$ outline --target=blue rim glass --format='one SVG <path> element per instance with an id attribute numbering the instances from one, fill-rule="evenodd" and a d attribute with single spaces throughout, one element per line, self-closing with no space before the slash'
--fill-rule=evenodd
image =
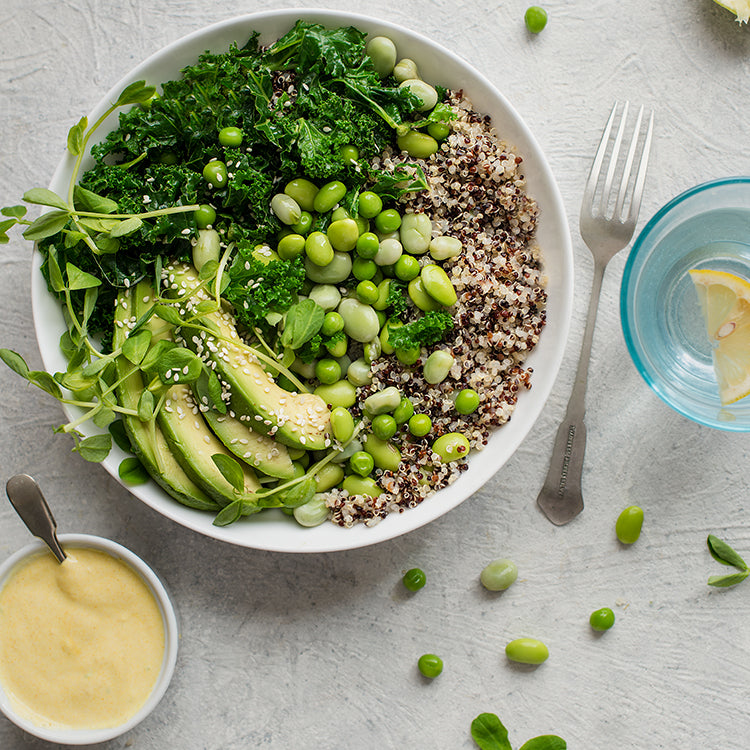
<path id="1" fill-rule="evenodd" d="M 740 208 L 746 208 L 750 217 L 750 175 L 708 181 L 691 188 L 672 199 L 656 212 L 638 235 L 627 258 L 622 277 L 620 295 L 620 310 L 621 324 L 627 349 L 639 374 L 663 402 L 682 415 L 699 424 L 727 431 L 750 432 L 750 396 L 740 401 L 737 414 L 733 411 L 734 405 L 723 407 L 719 403 L 718 388 L 715 395 L 715 412 L 709 415 L 688 398 L 681 400 L 679 390 L 652 365 L 645 349 L 640 340 L 634 318 L 634 296 L 643 264 L 656 246 L 655 236 L 660 234 L 675 212 L 688 200 L 699 195 L 736 186 L 747 191 L 747 205 Z M 750 236 L 742 238 L 744 242 L 750 244 Z"/>

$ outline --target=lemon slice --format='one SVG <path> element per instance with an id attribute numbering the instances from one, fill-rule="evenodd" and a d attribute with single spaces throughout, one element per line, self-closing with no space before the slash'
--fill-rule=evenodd
<path id="1" fill-rule="evenodd" d="M 713 348 L 713 363 L 722 405 L 731 404 L 750 394 L 750 282 L 731 273 L 711 270 L 690 270 L 690 275 L 696 289 L 706 325 L 706 329 Z"/>
<path id="2" fill-rule="evenodd" d="M 713 0 L 719 5 L 733 12 L 736 16 L 739 23 L 748 23 L 750 20 L 750 0 Z"/>

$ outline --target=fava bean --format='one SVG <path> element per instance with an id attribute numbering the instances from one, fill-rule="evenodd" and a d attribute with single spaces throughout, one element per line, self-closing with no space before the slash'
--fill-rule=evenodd
<path id="1" fill-rule="evenodd" d="M 457 300 L 457 295 L 452 283 L 446 272 L 439 266 L 435 264 L 429 264 L 422 267 L 420 276 L 424 290 L 434 299 L 443 306 L 449 307 L 455 304 Z"/>
<path id="2" fill-rule="evenodd" d="M 336 360 L 328 358 L 319 359 L 315 366 L 315 376 L 321 383 L 329 385 L 337 382 L 341 377 L 341 368 L 339 364 Z"/>
<path id="3" fill-rule="evenodd" d="M 370 366 L 363 357 L 353 361 L 350 365 L 347 371 L 347 379 L 354 385 L 358 387 L 368 385 L 372 382 L 372 376 Z"/>
<path id="4" fill-rule="evenodd" d="M 341 380 L 332 384 L 323 384 L 314 389 L 314 393 L 322 398 L 330 408 L 340 406 L 346 408 L 352 407 L 356 402 L 356 389 L 348 380 Z"/>
<path id="5" fill-rule="evenodd" d="M 333 181 L 323 185 L 318 191 L 314 198 L 313 205 L 314 210 L 319 213 L 325 213 L 333 209 L 346 194 L 346 187 L 341 181 Z"/>
<path id="6" fill-rule="evenodd" d="M 429 253 L 434 260 L 440 261 L 455 257 L 460 254 L 462 247 L 461 241 L 453 237 L 441 235 L 430 240 Z"/>
<path id="7" fill-rule="evenodd" d="M 366 451 L 357 451 L 349 458 L 349 467 L 354 473 L 360 476 L 368 476 L 374 470 L 374 461 L 372 456 Z"/>
<path id="8" fill-rule="evenodd" d="M 344 327 L 344 323 L 343 319 L 339 313 L 333 310 L 326 313 L 321 328 L 321 333 L 325 336 L 332 336 L 340 331 L 342 331 Z"/>
<path id="9" fill-rule="evenodd" d="M 406 89 L 421 101 L 418 111 L 424 112 L 433 109 L 437 103 L 438 99 L 438 95 L 436 89 L 429 84 L 417 78 L 412 78 L 400 82 L 399 89 Z"/>
<path id="10" fill-rule="evenodd" d="M 343 480 L 345 475 L 344 470 L 338 465 L 333 463 L 329 463 L 324 466 L 314 475 L 314 479 L 316 486 L 316 492 L 320 493 L 325 492 L 336 486 Z"/>
<path id="11" fill-rule="evenodd" d="M 293 198 L 304 211 L 311 212 L 314 210 L 314 201 L 318 191 L 318 187 L 310 181 L 304 178 L 296 178 L 285 184 L 284 193 Z"/>
<path id="12" fill-rule="evenodd" d="M 426 312 L 440 309 L 440 304 L 425 290 L 421 276 L 419 276 L 410 281 L 407 288 L 408 295 L 414 304 L 421 310 Z"/>
<path id="13" fill-rule="evenodd" d="M 350 440 L 354 433 L 354 420 L 348 409 L 339 406 L 332 409 L 330 417 L 331 427 L 332 433 L 335 439 L 342 443 L 345 443 Z"/>
<path id="14" fill-rule="evenodd" d="M 397 82 L 401 83 L 406 80 L 419 78 L 417 66 L 413 60 L 408 58 L 403 58 L 397 62 L 393 69 L 393 75 Z"/>
<path id="15" fill-rule="evenodd" d="M 406 134 L 397 137 L 397 145 L 400 151 L 404 151 L 414 158 L 427 158 L 437 152 L 439 145 L 437 141 L 429 134 L 414 130 L 409 130 Z"/>
<path id="16" fill-rule="evenodd" d="M 517 579 L 518 575 L 518 569 L 514 562 L 508 559 L 502 558 L 491 562 L 481 571 L 480 580 L 483 586 L 490 591 L 500 591 L 505 590 L 511 586 Z"/>
<path id="17" fill-rule="evenodd" d="M 297 357 L 291 364 L 289 368 L 306 379 L 311 379 L 315 377 L 315 366 L 313 362 L 306 363 Z"/>
<path id="18" fill-rule="evenodd" d="M 346 462 L 355 452 L 363 450 L 363 444 L 358 440 L 353 438 L 342 451 L 336 453 L 336 456 L 331 460 L 335 463 L 340 464 Z"/>
<path id="19" fill-rule="evenodd" d="M 408 419 L 408 429 L 411 435 L 418 437 L 424 437 L 429 433 L 432 427 L 432 423 L 429 415 L 421 413 L 415 413 Z"/>
<path id="20" fill-rule="evenodd" d="M 292 198 L 284 193 L 277 193 L 271 200 L 271 210 L 283 224 L 290 225 L 296 224 L 299 220 L 301 216 L 302 210 L 298 203 Z"/>
<path id="21" fill-rule="evenodd" d="M 539 640 L 531 638 L 519 638 L 508 643 L 505 648 L 505 652 L 508 659 L 515 662 L 535 665 L 543 663 L 549 656 L 549 652 L 547 646 Z"/>
<path id="22" fill-rule="evenodd" d="M 301 234 L 292 233 L 284 235 L 278 242 L 276 250 L 280 258 L 287 260 L 292 259 L 302 254 L 305 249 L 305 238 Z"/>
<path id="23" fill-rule="evenodd" d="M 349 252 L 354 249 L 357 244 L 359 236 L 359 229 L 356 221 L 350 218 L 346 218 L 334 221 L 329 226 L 326 233 L 331 244 L 336 251 Z"/>
<path id="24" fill-rule="evenodd" d="M 403 217 L 401 226 L 399 230 L 400 240 L 405 251 L 413 255 L 419 255 L 424 254 L 428 250 L 431 240 L 432 224 L 429 216 L 423 213 L 408 213 Z"/>
<path id="25" fill-rule="evenodd" d="M 591 613 L 589 620 L 591 628 L 596 631 L 601 632 L 608 630 L 614 625 L 615 619 L 614 612 L 609 608 L 604 607 Z"/>
<path id="26" fill-rule="evenodd" d="M 388 300 L 390 291 L 390 279 L 384 279 L 377 285 L 378 293 L 378 297 L 376 301 L 371 304 L 377 312 L 385 311 L 388 308 L 389 304 Z"/>
<path id="27" fill-rule="evenodd" d="M 367 397 L 364 402 L 364 409 L 367 414 L 371 416 L 392 412 L 400 403 L 402 397 L 400 391 L 394 386 L 390 386 Z"/>
<path id="28" fill-rule="evenodd" d="M 392 329 L 400 327 L 404 325 L 402 322 L 397 319 L 393 319 L 388 321 L 381 329 L 380 334 L 381 349 L 382 353 L 389 355 L 394 353 L 395 349 L 390 343 L 390 332 Z"/>
<path id="29" fill-rule="evenodd" d="M 194 214 L 196 224 L 199 229 L 204 229 L 212 226 L 216 219 L 216 212 L 214 208 L 207 204 L 201 204 Z"/>
<path id="30" fill-rule="evenodd" d="M 401 462 L 401 453 L 392 443 L 382 440 L 373 434 L 368 434 L 364 441 L 364 446 L 366 450 L 373 458 L 375 467 L 382 470 L 396 472 Z"/>
<path id="31" fill-rule="evenodd" d="M 304 504 L 295 508 L 293 514 L 296 521 L 301 525 L 307 527 L 313 527 L 321 524 L 328 518 L 329 510 L 326 504 L 326 497 L 325 493 L 316 493 L 311 500 Z"/>
<path id="32" fill-rule="evenodd" d="M 338 306 L 341 300 L 341 295 L 337 286 L 330 284 L 318 284 L 313 286 L 309 292 L 308 297 L 317 303 L 326 312 L 334 311 Z M 336 331 L 332 331 L 329 335 L 333 335 Z"/>
<path id="33" fill-rule="evenodd" d="M 319 231 L 314 231 L 306 238 L 305 245 L 305 252 L 308 259 L 314 264 L 320 267 L 328 266 L 334 260 L 334 250 L 327 236 Z"/>
<path id="34" fill-rule="evenodd" d="M 376 254 L 374 257 L 374 263 L 381 267 L 395 264 L 401 256 L 403 252 L 402 245 L 398 239 L 390 238 L 381 240 Z"/>
<path id="35" fill-rule="evenodd" d="M 398 426 L 394 417 L 388 414 L 379 414 L 373 418 L 371 426 L 372 433 L 381 440 L 388 440 L 395 435 L 398 430 Z"/>
<path id="36" fill-rule="evenodd" d="M 353 298 L 346 298 L 339 304 L 338 311 L 344 321 L 344 330 L 347 336 L 359 342 L 364 343 L 373 339 L 378 335 L 380 328 L 376 312 L 370 305 L 366 305 Z"/>
<path id="37" fill-rule="evenodd" d="M 382 490 L 371 477 L 362 477 L 355 475 L 348 475 L 343 481 L 342 488 L 353 496 L 359 495 L 374 498 L 378 497 L 382 494 Z"/>
<path id="38" fill-rule="evenodd" d="M 305 262 L 305 269 L 307 277 L 314 282 L 324 284 L 334 284 L 339 283 L 347 279 L 351 273 L 352 265 L 352 260 L 349 254 L 334 251 L 333 259 L 327 266 L 319 266 L 306 257 Z"/>
<path id="39" fill-rule="evenodd" d="M 196 242 L 192 249 L 192 254 L 193 264 L 198 271 L 209 261 L 218 261 L 220 254 L 220 237 L 217 231 L 213 229 L 201 229 L 198 233 L 198 237 Z"/>
<path id="40" fill-rule="evenodd" d="M 385 209 L 375 216 L 375 225 L 377 230 L 384 233 L 397 231 L 401 225 L 402 217 L 396 209 Z"/>
<path id="41" fill-rule="evenodd" d="M 219 189 L 225 187 L 228 180 L 228 172 L 225 163 L 216 159 L 207 163 L 204 167 L 202 173 L 205 180 L 212 188 Z"/>
<path id="42" fill-rule="evenodd" d="M 234 147 L 241 145 L 243 138 L 243 131 L 238 127 L 232 126 L 228 126 L 221 129 L 218 134 L 218 139 L 220 144 L 225 146 Z"/>
<path id="43" fill-rule="evenodd" d="M 397 59 L 397 54 L 395 45 L 392 40 L 384 36 L 376 36 L 368 41 L 365 48 L 366 53 L 371 59 L 374 69 L 380 78 L 384 78 L 392 73 Z"/>
<path id="44" fill-rule="evenodd" d="M 410 399 L 404 396 L 398 406 L 393 412 L 394 419 L 398 425 L 404 424 L 409 421 L 409 420 L 414 413 L 414 407 Z"/>
<path id="45" fill-rule="evenodd" d="M 473 389 L 467 388 L 460 391 L 457 395 L 454 402 L 455 409 L 459 414 L 466 415 L 475 412 L 479 405 L 480 401 L 480 395 Z"/>
<path id="46" fill-rule="evenodd" d="M 630 545 L 636 542 L 640 535 L 644 518 L 644 512 L 639 506 L 628 506 L 620 514 L 616 523 L 616 534 L 618 539 L 621 543 Z"/>
<path id="47" fill-rule="evenodd" d="M 374 339 L 364 344 L 364 349 L 363 356 L 366 363 L 370 364 L 378 358 L 382 351 L 381 343 L 379 338 L 375 337 Z"/>
<path id="48" fill-rule="evenodd" d="M 429 355 L 423 365 L 423 374 L 425 381 L 433 385 L 443 382 L 448 375 L 455 360 L 451 353 L 445 350 L 436 350 Z"/>
<path id="49" fill-rule="evenodd" d="M 370 191 L 364 191 L 359 195 L 358 206 L 358 211 L 359 215 L 367 219 L 373 219 L 383 210 L 383 201 L 377 193 Z"/>
<path id="50" fill-rule="evenodd" d="M 433 453 L 437 454 L 443 464 L 458 460 L 467 456 L 470 449 L 470 445 L 468 440 L 463 434 L 456 432 L 444 434 L 436 439 L 432 446 Z"/>

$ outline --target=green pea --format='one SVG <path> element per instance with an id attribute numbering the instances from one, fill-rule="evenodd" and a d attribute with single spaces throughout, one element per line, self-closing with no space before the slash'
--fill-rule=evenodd
<path id="1" fill-rule="evenodd" d="M 399 89 L 406 89 L 420 101 L 420 105 L 417 110 L 423 112 L 433 109 L 437 103 L 438 99 L 438 95 L 435 88 L 421 79 L 414 78 L 403 81 L 399 85 Z"/>
<path id="2" fill-rule="evenodd" d="M 443 306 L 449 307 L 455 304 L 457 300 L 457 295 L 452 283 L 446 272 L 438 264 L 429 264 L 421 268 L 420 276 L 424 290 L 434 299 Z"/>
<path id="3" fill-rule="evenodd" d="M 614 625 L 615 619 L 614 612 L 609 608 L 604 607 L 591 613 L 589 620 L 591 628 L 596 631 L 601 632 L 608 630 Z"/>
<path id="4" fill-rule="evenodd" d="M 351 257 L 348 253 L 336 252 L 334 250 L 333 259 L 327 266 L 320 266 L 316 264 L 307 256 L 305 260 L 305 269 L 308 279 L 316 283 L 327 284 L 336 284 L 344 281 L 349 277 L 352 267 L 352 261 Z"/>
<path id="5" fill-rule="evenodd" d="M 394 232 L 400 228 L 402 220 L 400 213 L 395 209 L 386 209 L 375 215 L 375 226 L 378 231 L 383 233 Z"/>
<path id="6" fill-rule="evenodd" d="M 330 385 L 337 382 L 341 376 L 341 368 L 337 360 L 325 358 L 318 361 L 315 366 L 315 375 L 321 383 Z"/>
<path id="7" fill-rule="evenodd" d="M 310 181 L 304 178 L 296 178 L 288 182 L 284 188 L 284 193 L 293 198 L 304 211 L 309 212 L 313 212 L 315 198 L 318 192 L 318 187 Z"/>
<path id="8" fill-rule="evenodd" d="M 364 402 L 363 406 L 366 413 L 372 417 L 381 414 L 390 413 L 400 404 L 402 396 L 399 390 L 394 386 L 389 386 L 367 397 Z"/>
<path id="9" fill-rule="evenodd" d="M 309 290 L 308 297 L 318 304 L 327 313 L 334 310 L 339 305 L 341 298 L 341 294 L 337 286 L 330 284 L 317 284 Z M 326 335 L 333 335 L 336 331 L 331 333 Z"/>
<path id="10" fill-rule="evenodd" d="M 409 366 L 415 364 L 419 359 L 421 355 L 421 350 L 419 346 L 416 346 L 408 349 L 396 349 L 395 352 L 398 361 L 405 365 Z"/>
<path id="11" fill-rule="evenodd" d="M 616 522 L 616 533 L 617 537 L 621 543 L 630 545 L 636 542 L 640 535 L 644 518 L 644 512 L 639 506 L 628 506 L 620 514 Z"/>
<path id="12" fill-rule="evenodd" d="M 281 259 L 290 260 L 302 254 L 305 249 L 305 238 L 300 234 L 292 233 L 284 236 L 278 241 L 276 250 Z"/>
<path id="13" fill-rule="evenodd" d="M 412 59 L 404 58 L 397 62 L 393 69 L 393 75 L 397 82 L 401 83 L 406 80 L 419 78 L 418 69 L 416 64 Z"/>
<path id="14" fill-rule="evenodd" d="M 159 163 L 166 165 L 173 165 L 178 163 L 179 157 L 177 153 L 171 150 L 168 150 L 161 153 L 159 157 Z"/>
<path id="15" fill-rule="evenodd" d="M 456 432 L 444 434 L 436 439 L 432 446 L 433 453 L 437 454 L 443 463 L 447 463 L 458 460 L 467 456 L 470 449 L 470 445 L 468 440 L 463 434 Z"/>
<path id="16" fill-rule="evenodd" d="M 316 493 L 311 500 L 304 504 L 295 508 L 293 514 L 296 521 L 301 525 L 307 527 L 312 527 L 320 525 L 328 518 L 329 510 L 326 504 L 326 495 L 323 493 Z"/>
<path id="17" fill-rule="evenodd" d="M 373 458 L 375 466 L 380 469 L 394 472 L 398 471 L 399 466 L 401 462 L 401 454 L 398 448 L 390 442 L 383 440 L 372 434 L 368 434 L 365 439 L 364 446 L 367 451 Z"/>
<path id="18" fill-rule="evenodd" d="M 211 187 L 218 189 L 226 186 L 228 179 L 228 174 L 226 165 L 222 161 L 214 160 L 209 162 L 204 166 L 202 174 L 204 178 Z"/>
<path id="19" fill-rule="evenodd" d="M 376 312 L 372 307 L 352 298 L 345 298 L 340 304 L 338 310 L 344 321 L 344 330 L 346 335 L 358 342 L 365 343 L 370 341 L 378 335 L 380 327 Z"/>
<path id="20" fill-rule="evenodd" d="M 330 242 L 334 249 L 338 251 L 349 252 L 354 249 L 358 242 L 359 236 L 359 230 L 356 222 L 350 218 L 345 218 L 331 222 L 326 232 Z"/>
<path id="21" fill-rule="evenodd" d="M 461 241 L 453 237 L 442 235 L 431 239 L 429 248 L 430 256 L 435 260 L 442 261 L 459 255 L 462 249 L 462 245 Z"/>
<path id="22" fill-rule="evenodd" d="M 313 220 L 312 214 L 307 211 L 303 210 L 297 223 L 291 226 L 291 230 L 296 233 L 302 235 L 306 235 L 312 230 Z"/>
<path id="23" fill-rule="evenodd" d="M 454 402 L 455 409 L 459 414 L 466 415 L 475 412 L 479 405 L 480 401 L 480 395 L 473 389 L 467 388 L 460 391 L 457 395 Z"/>
<path id="24" fill-rule="evenodd" d="M 451 353 L 445 350 L 436 350 L 430 354 L 424 363 L 423 368 L 423 375 L 427 383 L 435 385 L 443 382 L 450 372 L 455 360 Z"/>
<path id="25" fill-rule="evenodd" d="M 395 275 L 395 264 L 402 255 L 403 249 L 399 240 L 394 238 L 380 239 L 378 250 L 373 260 L 379 266 L 385 271 L 385 266 L 394 266 L 392 275 Z"/>
<path id="26" fill-rule="evenodd" d="M 518 575 L 518 569 L 514 562 L 508 559 L 501 558 L 491 562 L 481 571 L 480 580 L 483 586 L 490 591 L 500 591 L 505 590 L 511 586 L 517 579 Z"/>
<path id="27" fill-rule="evenodd" d="M 338 485 L 344 478 L 345 474 L 343 468 L 330 462 L 323 467 L 314 475 L 314 479 L 316 487 L 316 492 L 320 493 L 325 492 Z"/>
<path id="28" fill-rule="evenodd" d="M 339 153 L 340 157 L 345 164 L 352 165 L 356 164 L 359 157 L 359 151 L 357 147 L 351 144 L 340 146 Z"/>
<path id="29" fill-rule="evenodd" d="M 238 127 L 228 126 L 221 129 L 218 134 L 218 140 L 221 145 L 232 147 L 238 147 L 242 142 L 244 136 L 243 131 Z"/>
<path id="30" fill-rule="evenodd" d="M 345 336 L 342 338 L 335 338 L 337 339 L 325 343 L 325 347 L 331 356 L 338 358 L 345 356 L 348 350 L 348 341 Z"/>
<path id="31" fill-rule="evenodd" d="M 429 433 L 432 427 L 432 423 L 429 415 L 421 413 L 415 413 L 408 419 L 408 429 L 411 435 L 418 437 L 424 437 Z"/>
<path id="32" fill-rule="evenodd" d="M 374 417 L 372 421 L 371 427 L 373 434 L 381 440 L 388 440 L 395 435 L 398 430 L 398 426 L 393 416 L 386 414 L 381 414 Z"/>
<path id="33" fill-rule="evenodd" d="M 547 12 L 539 6 L 530 6 L 525 13 L 524 18 L 527 28 L 531 33 L 538 34 L 545 28 L 548 18 Z"/>
<path id="34" fill-rule="evenodd" d="M 319 213 L 325 213 L 331 210 L 343 199 L 346 194 L 346 186 L 341 181 L 333 181 L 323 185 L 316 194 L 313 204 L 314 210 Z"/>
<path id="35" fill-rule="evenodd" d="M 328 311 L 325 316 L 321 328 L 321 333 L 325 336 L 332 336 L 345 328 L 343 319 L 339 313 L 335 311 Z"/>
<path id="36" fill-rule="evenodd" d="M 400 150 L 406 152 L 414 158 L 421 158 L 425 159 L 437 152 L 439 145 L 437 141 L 431 136 L 426 133 L 413 130 L 409 130 L 405 135 L 397 137 L 397 145 Z"/>
<path id="37" fill-rule="evenodd" d="M 367 260 L 374 259 L 377 254 L 380 243 L 378 236 L 371 232 L 365 232 L 358 237 L 356 244 L 356 254 Z"/>
<path id="38" fill-rule="evenodd" d="M 357 298 L 363 303 L 371 305 L 378 301 L 378 288 L 372 281 L 364 280 L 359 282 L 355 290 Z"/>
<path id="39" fill-rule="evenodd" d="M 353 496 L 359 495 L 374 498 L 379 497 L 383 491 L 371 477 L 363 477 L 356 475 L 348 475 L 343 481 L 342 488 Z"/>
<path id="40" fill-rule="evenodd" d="M 354 434 L 354 420 L 348 409 L 339 406 L 332 409 L 330 418 L 332 434 L 339 442 L 344 443 L 348 442 Z"/>
<path id="41" fill-rule="evenodd" d="M 414 413 L 414 407 L 410 399 L 404 396 L 398 406 L 393 412 L 393 417 L 398 425 L 405 424 L 411 418 Z"/>
<path id="42" fill-rule="evenodd" d="M 440 309 L 440 304 L 430 295 L 426 292 L 421 276 L 417 276 L 408 283 L 407 291 L 410 298 L 417 308 L 425 312 L 433 311 Z"/>
<path id="43" fill-rule="evenodd" d="M 374 261 L 357 256 L 353 259 L 352 268 L 352 274 L 358 281 L 366 280 L 370 280 L 374 277 L 377 270 L 377 267 Z"/>
<path id="44" fill-rule="evenodd" d="M 334 258 L 334 250 L 327 236 L 320 231 L 316 231 L 307 236 L 305 243 L 305 251 L 306 255 L 313 264 L 322 267 L 326 266 L 332 262 Z"/>
<path id="45" fill-rule="evenodd" d="M 426 583 L 426 575 L 422 569 L 418 568 L 411 568 L 405 572 L 402 578 L 403 585 L 410 591 L 415 592 L 424 587 Z"/>
<path id="46" fill-rule="evenodd" d="M 509 660 L 520 663 L 536 665 L 543 663 L 549 656 L 549 652 L 547 646 L 539 640 L 531 638 L 519 638 L 508 643 L 505 648 L 506 655 Z"/>
<path id="47" fill-rule="evenodd" d="M 356 402 L 356 390 L 354 386 L 346 380 L 341 380 L 332 384 L 323 384 L 314 389 L 314 393 L 322 398 L 331 409 L 339 406 L 350 409 Z"/>
<path id="48" fill-rule="evenodd" d="M 374 461 L 372 456 L 366 451 L 357 451 L 349 458 L 349 465 L 352 471 L 356 474 L 364 477 L 370 475 L 374 468 Z"/>
<path id="49" fill-rule="evenodd" d="M 444 141 L 450 133 L 451 129 L 449 124 L 444 122 L 432 122 L 428 124 L 427 129 L 428 134 L 438 141 Z"/>
<path id="50" fill-rule="evenodd" d="M 364 191 L 359 195 L 358 208 L 358 213 L 363 217 L 367 219 L 373 219 L 383 210 L 383 202 L 379 195 L 371 191 Z"/>
<path id="51" fill-rule="evenodd" d="M 362 386 L 369 385 L 372 381 L 372 377 L 370 365 L 362 357 L 353 361 L 347 370 L 347 379 L 355 386 Z"/>
<path id="52" fill-rule="evenodd" d="M 192 254 L 193 264 L 198 271 L 209 261 L 219 261 L 221 245 L 219 233 L 214 229 L 200 229 L 198 232 L 198 239 L 192 249 Z"/>
<path id="53" fill-rule="evenodd" d="M 198 228 L 203 229 L 211 227 L 214 223 L 216 219 L 216 212 L 214 208 L 207 204 L 201 204 L 198 209 L 194 213 L 194 217 Z"/>
<path id="54" fill-rule="evenodd" d="M 438 656 L 434 654 L 423 654 L 418 661 L 418 669 L 423 676 L 430 679 L 434 679 L 442 673 L 444 665 L 442 659 Z"/>
<path id="55" fill-rule="evenodd" d="M 410 281 L 418 276 L 420 272 L 420 268 L 419 261 L 411 255 L 403 255 L 395 262 L 395 271 L 396 277 L 404 281 Z"/>
<path id="56" fill-rule="evenodd" d="M 397 58 L 396 47 L 392 40 L 384 36 L 376 36 L 367 42 L 365 49 L 372 62 L 375 71 L 380 78 L 384 78 L 391 74 L 394 68 Z"/>

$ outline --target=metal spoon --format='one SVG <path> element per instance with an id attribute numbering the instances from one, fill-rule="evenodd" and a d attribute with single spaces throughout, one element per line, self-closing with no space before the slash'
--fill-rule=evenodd
<path id="1" fill-rule="evenodd" d="M 37 483 L 31 476 L 24 474 L 19 474 L 10 478 L 6 485 L 6 493 L 12 505 L 31 532 L 45 542 L 60 563 L 66 559 L 66 555 L 62 549 L 56 535 L 56 522 L 44 497 Z"/>

